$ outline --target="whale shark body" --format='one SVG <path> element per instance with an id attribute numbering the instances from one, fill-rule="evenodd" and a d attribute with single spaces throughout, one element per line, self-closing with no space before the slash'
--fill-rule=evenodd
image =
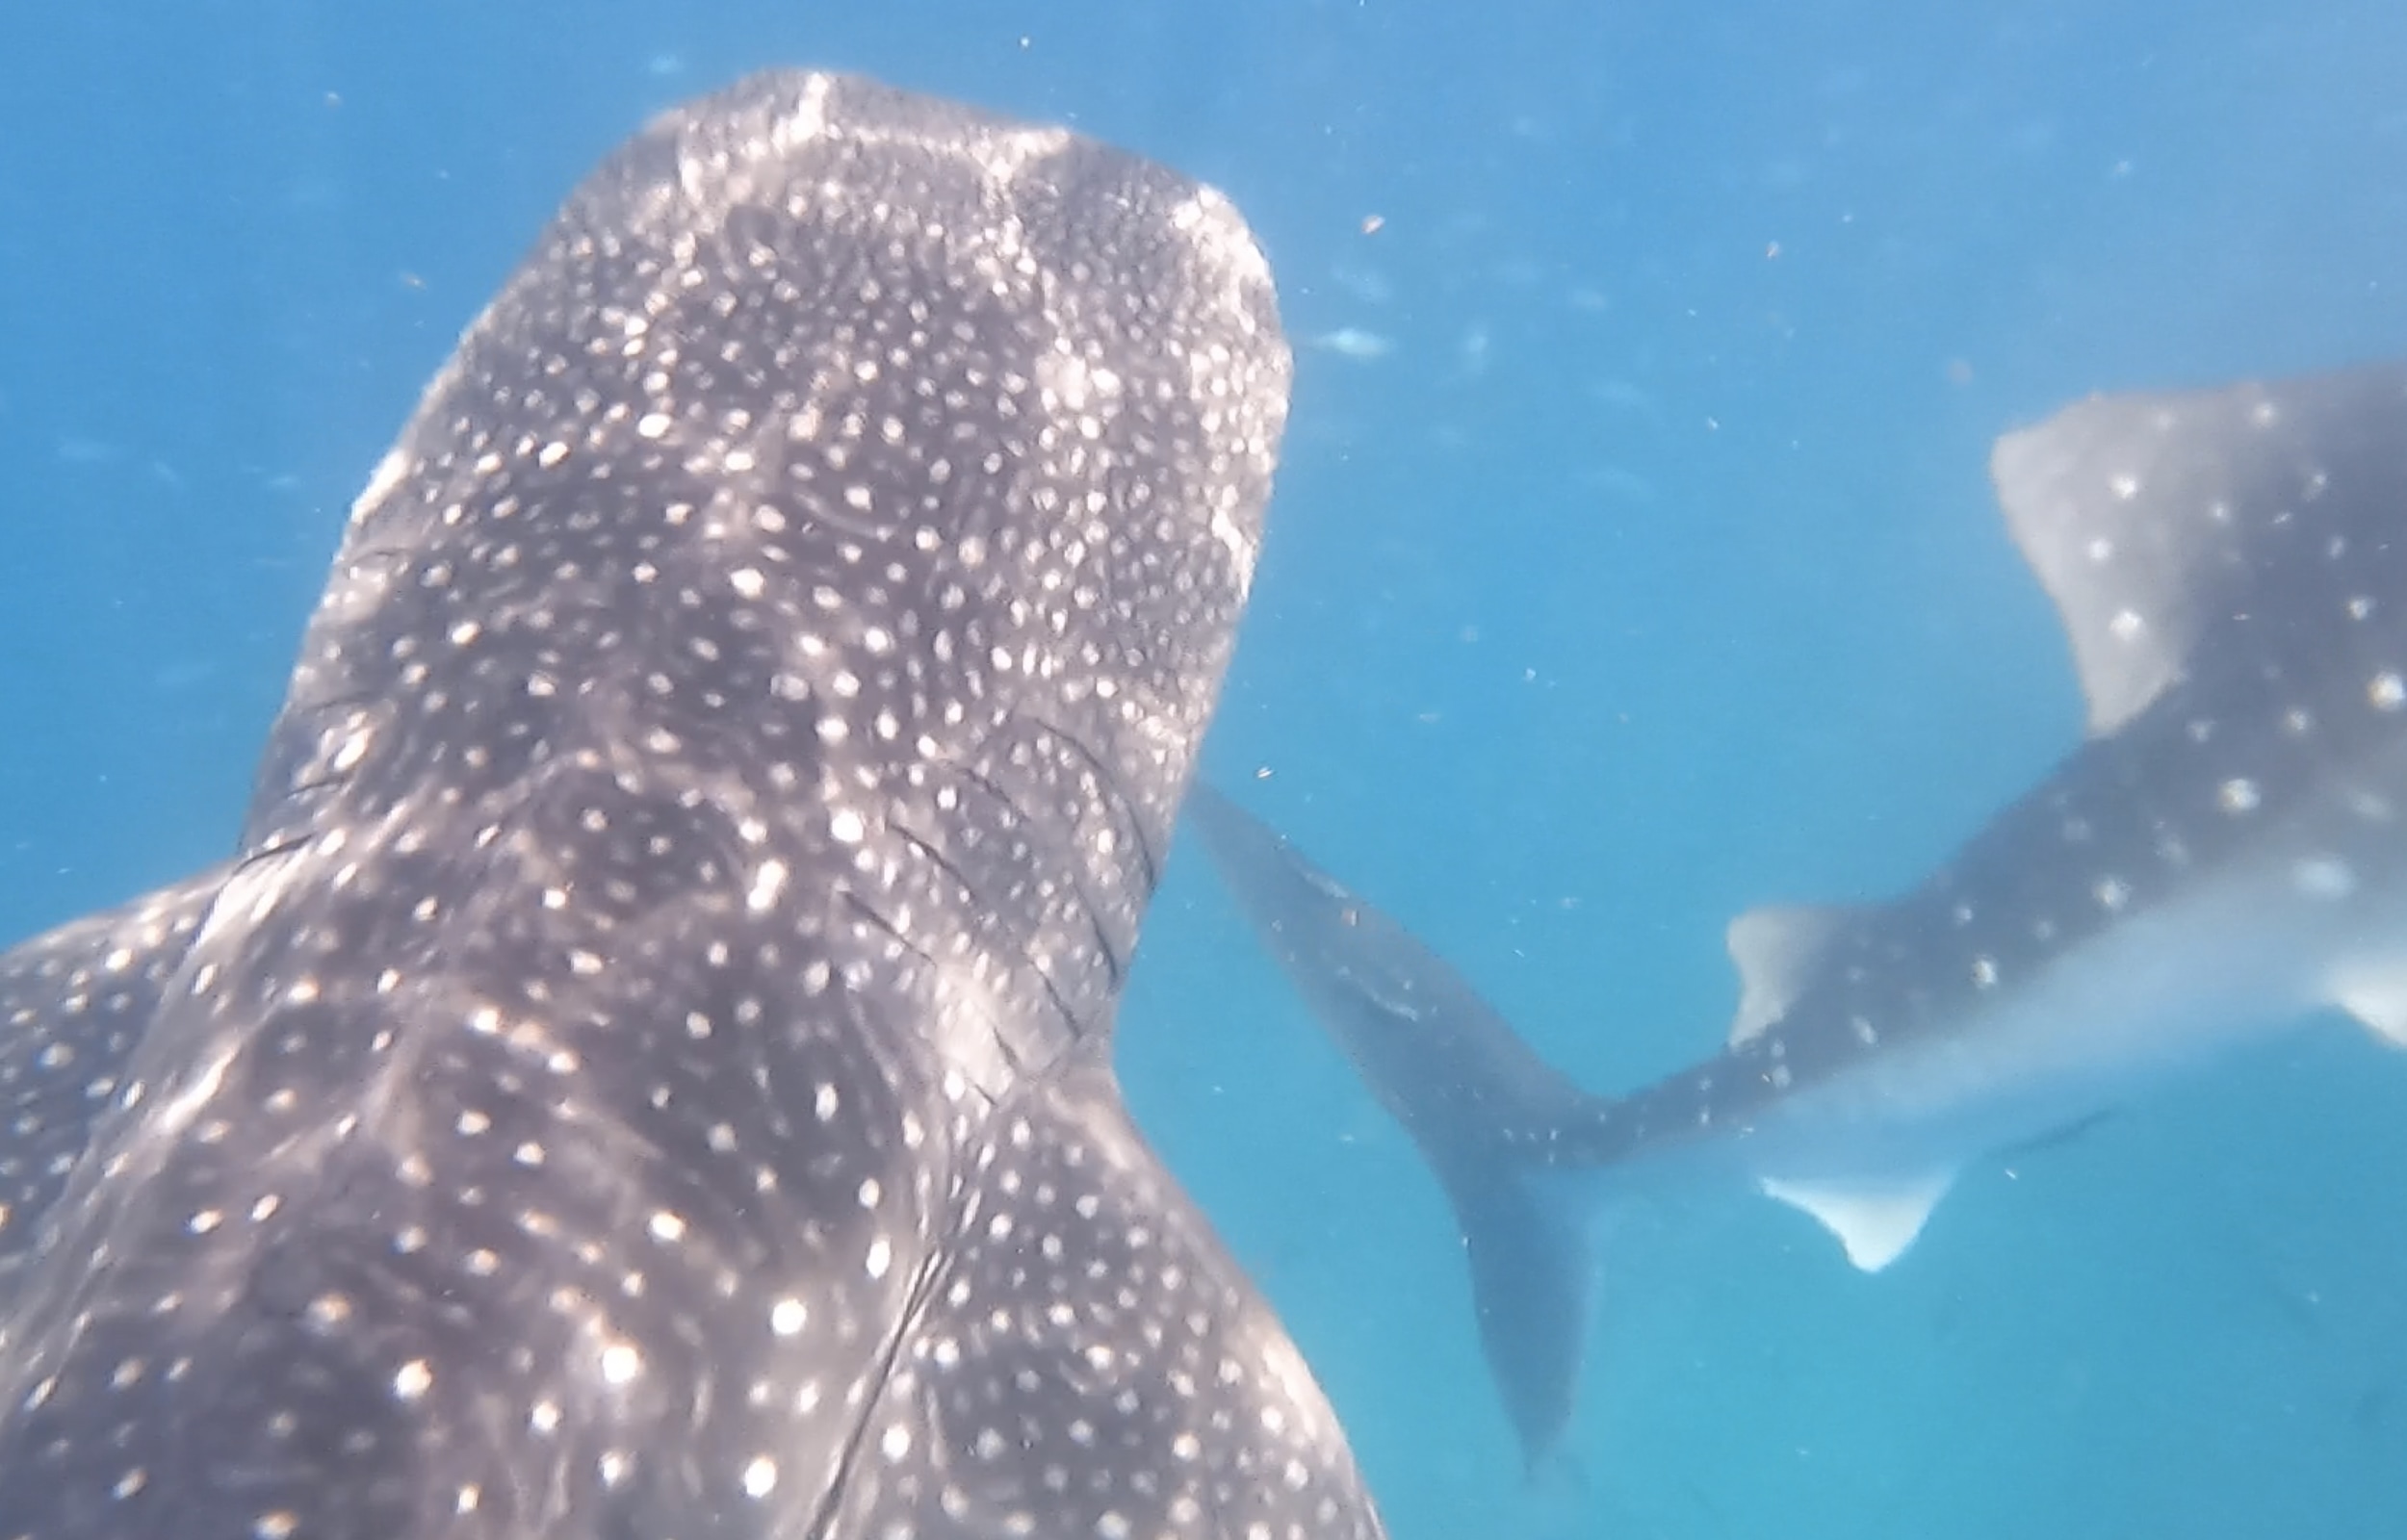
<path id="1" fill-rule="evenodd" d="M 2081 1126 L 2171 1073 L 2337 1008 L 2391 1042 L 2407 1042 L 2407 369 L 2386 366 L 2217 390 L 2091 398 L 1997 443 L 1991 469 L 2011 530 L 2063 618 L 2089 708 L 2086 741 L 1907 894 L 1861 908 L 1760 910 L 1734 920 L 1727 938 L 1742 985 L 1727 1046 L 1690 1068 L 1623 1097 L 1588 1096 L 1548 1069 L 1441 960 L 1225 798 L 1193 799 L 1204 841 L 1259 935 L 1443 1179 L 1464 1232 L 1489 1362 L 1526 1448 L 1542 1453 L 1567 1419 L 1593 1273 L 1593 1202 L 1566 1198 L 1566 1177 L 1609 1168 L 1616 1183 L 1663 1169 L 1731 1176 L 1811 1214 L 1869 1270 L 1900 1257 L 1967 1163 Z"/>
<path id="2" fill-rule="evenodd" d="M 1107 1059 L 1114 1006 L 1250 582 L 1290 371 L 1267 269 L 1239 218 L 1216 193 L 1098 143 L 839 76 L 772 73 L 660 117 L 582 185 L 446 365 L 354 508 L 227 865 L 0 957 L 0 1535 L 35 1540 L 1088 1536 L 1373 1536 L 1379 1527 L 1330 1410 L 1285 1335 L 1128 1122 Z"/>

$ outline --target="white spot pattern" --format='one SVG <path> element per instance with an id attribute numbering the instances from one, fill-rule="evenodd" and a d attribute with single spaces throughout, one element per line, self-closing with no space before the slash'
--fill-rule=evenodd
<path id="1" fill-rule="evenodd" d="M 0 1367 L 0 1507 L 30 1540 L 145 1533 L 493 1538 L 611 1529 L 599 1504 L 639 1492 L 647 1532 L 701 1532 L 747 1502 L 746 1530 L 849 1538 L 932 1532 L 1371 1536 L 1378 1527 L 1326 1405 L 1270 1318 L 1129 1130 L 1100 1064 L 1121 981 L 1241 607 L 1284 412 L 1287 363 L 1259 253 L 1218 196 L 1086 141 L 836 77 L 774 75 L 662 117 L 579 191 L 445 369 L 357 505 L 272 740 L 236 867 L 0 956 L 0 1089 L 23 1115 L 0 1167 L 0 1284 L 75 1307 L 12 1319 Z M 989 1248 L 983 1219 L 1018 1213 L 1037 1248 Z M 93 1171 L 92 1196 L 63 1209 L 65 1174 Z"/>

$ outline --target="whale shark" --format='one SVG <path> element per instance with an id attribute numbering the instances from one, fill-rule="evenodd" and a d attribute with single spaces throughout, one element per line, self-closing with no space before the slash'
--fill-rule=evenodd
<path id="1" fill-rule="evenodd" d="M 753 1540 L 971 1536 L 1374 1537 L 1381 1527 L 1330 1406 L 1277 1320 L 1129 1121 L 1109 1058 L 1116 1002 L 1245 603 L 1286 409 L 1290 367 L 1267 263 L 1221 194 L 1098 141 L 846 76 L 775 71 L 662 114 L 581 183 L 438 372 L 351 511 L 225 864 L 0 954 L 0 1530 L 23 1540 Z"/>
<path id="2" fill-rule="evenodd" d="M 1287 839 L 1205 781 L 1196 783 L 1180 813 L 1269 953 L 1385 1110 L 1403 1127 L 1449 1197 L 1463 1243 L 1480 1339 L 1513 1424 L 1534 1466 L 1558 1440 L 1572 1412 L 1580 1354 L 1592 1313 L 1597 1271 L 1593 1234 L 1574 1193 L 1546 1178 L 1528 1158 L 1495 1148 L 1501 1131 L 1570 1125 L 1591 1097 L 1532 1049 L 1453 967 L 1399 923 L 1316 865 Z"/>
<path id="3" fill-rule="evenodd" d="M 1487 1358 L 1526 1450 L 1542 1455 L 1565 1430 L 1596 1280 L 1599 1215 L 1636 1180 L 1723 1179 L 1751 1186 L 1821 1221 L 1858 1269 L 1881 1270 L 1906 1252 L 1959 1172 L 1974 1161 L 2056 1139 L 2248 1043 L 2343 1013 L 2391 1044 L 2407 1044 L 2407 368 L 2388 364 L 2222 388 L 2094 397 L 1996 442 L 1991 475 L 2011 533 L 2060 615 L 2087 706 L 2084 740 L 1913 887 L 1886 903 L 1749 911 L 1727 930 L 1740 996 L 1724 1046 L 1687 1068 L 1623 1096 L 1586 1093 L 1547 1065 L 1445 961 L 1226 797 L 1199 791 L 1190 819 L 1254 929 L 1387 1110 L 1403 1122 L 1447 1190 L 1464 1238 Z"/>

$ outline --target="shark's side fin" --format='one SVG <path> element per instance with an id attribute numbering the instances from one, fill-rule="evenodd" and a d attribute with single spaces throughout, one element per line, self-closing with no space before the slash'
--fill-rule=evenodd
<path id="1" fill-rule="evenodd" d="M 2285 548 L 2306 526 L 2291 517 L 2337 487 L 2388 486 L 2398 450 L 2394 429 L 2407 389 L 2407 367 L 2385 365 L 2214 390 L 2096 397 L 1996 442 L 1990 463 L 1994 484 L 2013 537 L 2055 603 L 2068 635 L 2087 704 L 2091 735 L 2111 733 L 2177 680 L 2205 633 L 2245 618 L 2251 593 L 2292 559 L 2313 563 L 2329 554 L 2320 549 L 2292 556 Z"/>
<path id="2" fill-rule="evenodd" d="M 1725 947 L 1740 978 L 1740 998 L 1728 1038 L 1732 1047 L 1747 1042 L 1782 1017 L 1801 994 L 1828 942 L 1850 922 L 1853 910 L 1837 906 L 1773 906 L 1748 910 L 1731 919 L 1725 934 Z"/>
<path id="3" fill-rule="evenodd" d="M 1285 839 L 1207 786 L 1198 784 L 1183 810 L 1257 937 L 1380 1102 L 1411 1135 L 1450 1198 L 1465 1250 L 1483 1350 L 1526 1456 L 1535 1468 L 1552 1452 L 1568 1424 L 1597 1286 L 1593 1210 L 1571 1180 L 1514 1156 L 1493 1135 L 1500 1125 L 1551 1126 L 1596 1103 L 1537 1057 L 1452 968 L 1394 921 L 1307 860 Z"/>
<path id="4" fill-rule="evenodd" d="M 1904 1253 L 1918 1238 L 1930 1214 L 1954 1182 L 1954 1170 L 1935 1170 L 1887 1179 L 1848 1181 L 1762 1179 L 1759 1185 L 1766 1194 L 1809 1214 L 1840 1241 L 1851 1264 L 1864 1271 L 1880 1271 Z"/>

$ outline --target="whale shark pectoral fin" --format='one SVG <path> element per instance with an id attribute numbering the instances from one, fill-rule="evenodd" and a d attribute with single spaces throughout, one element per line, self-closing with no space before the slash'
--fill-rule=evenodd
<path id="1" fill-rule="evenodd" d="M 885 1381 L 863 1422 L 871 1450 L 839 1490 L 825 1534 L 996 1535 L 1022 1532 L 1039 1472 L 1081 1472 L 1101 1449 L 1160 1480 L 1079 1482 L 1048 1499 L 1067 1509 L 1059 1534 L 1338 1534 L 1367 1540 L 1370 1504 L 1332 1406 L 1278 1320 L 1130 1122 L 1107 1065 L 1082 1054 L 1016 1092 L 974 1155 L 973 1199 L 945 1267 L 925 1282 Z M 1187 1472 L 1265 1472 L 1258 1481 L 1187 1479 Z M 932 1424 L 944 1438 L 906 1436 Z"/>
<path id="2" fill-rule="evenodd" d="M 1902 1255 L 1917 1239 L 1932 1211 L 1954 1182 L 1954 1170 L 1946 1168 L 1891 1180 L 1852 1181 L 1761 1179 L 1759 1185 L 1766 1194 L 1809 1214 L 1840 1241 L 1851 1262 L 1862 1271 L 1879 1271 Z"/>

